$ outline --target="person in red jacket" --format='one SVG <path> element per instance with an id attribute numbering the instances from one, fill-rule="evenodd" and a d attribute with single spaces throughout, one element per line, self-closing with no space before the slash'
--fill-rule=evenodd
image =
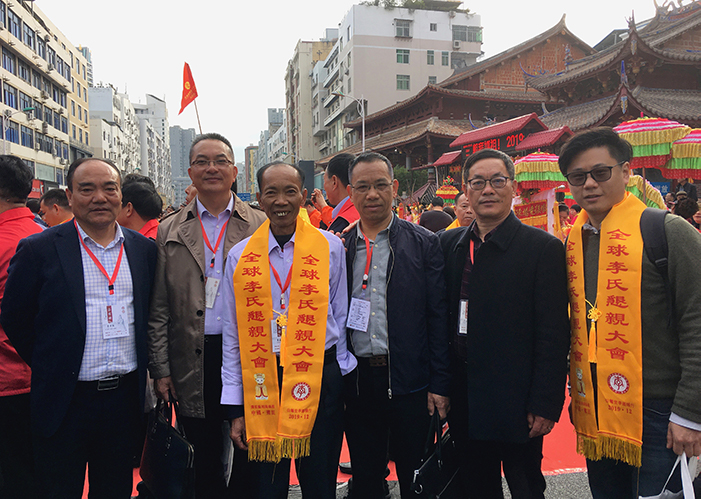
<path id="1" fill-rule="evenodd" d="M 23 498 L 34 497 L 30 486 L 34 482 L 32 474 L 33 465 L 29 419 L 29 399 L 31 372 L 30 368 L 19 356 L 0 325 L 0 471 L 5 482 L 0 484 L 0 497 Z M 43 230 L 34 220 L 34 215 L 26 206 L 27 197 L 31 191 L 33 176 L 31 170 L 21 159 L 14 156 L 4 155 L 0 157 L 0 300 L 3 296 L 8 273 L 8 266 L 20 239 Z"/>
<path id="2" fill-rule="evenodd" d="M 324 188 L 329 202 L 333 207 L 328 205 L 324 199 L 322 193 L 319 189 L 315 189 L 312 195 L 312 199 L 317 209 L 321 212 L 322 228 L 335 232 L 341 232 L 353 222 L 359 219 L 359 214 L 350 198 L 348 168 L 355 156 L 342 152 L 331 159 L 324 174 Z"/>

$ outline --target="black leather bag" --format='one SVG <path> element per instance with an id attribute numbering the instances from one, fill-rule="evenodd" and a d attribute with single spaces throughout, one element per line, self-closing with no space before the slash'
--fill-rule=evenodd
<path id="1" fill-rule="evenodd" d="M 425 450 L 425 456 L 420 468 L 415 470 L 411 487 L 412 492 L 418 497 L 436 499 L 449 499 L 461 497 L 458 485 L 458 475 L 459 469 L 457 455 L 454 442 L 450 434 L 450 429 L 442 433 L 442 427 L 437 409 L 435 411 L 430 424 Z"/>
<path id="2" fill-rule="evenodd" d="M 141 460 L 140 475 L 150 495 L 157 499 L 195 499 L 194 481 L 195 476 L 194 463 L 194 447 L 186 439 L 184 432 L 177 423 L 179 418 L 177 402 L 166 402 L 159 400 L 157 406 L 149 415 L 149 425 Z M 176 426 L 173 425 L 172 415 L 175 411 Z"/>

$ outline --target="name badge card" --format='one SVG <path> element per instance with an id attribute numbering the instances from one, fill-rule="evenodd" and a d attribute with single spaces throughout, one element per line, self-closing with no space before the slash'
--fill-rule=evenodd
<path id="1" fill-rule="evenodd" d="M 116 304 L 118 305 L 107 305 L 102 308 L 103 339 L 109 339 L 120 338 L 129 336 L 128 324 L 127 319 L 126 305 Z"/>
<path id="2" fill-rule="evenodd" d="M 220 283 L 220 279 L 209 277 L 206 280 L 205 288 L 206 298 L 206 308 L 212 309 L 215 301 Z"/>
<path id="3" fill-rule="evenodd" d="M 274 353 L 279 353 L 281 349 L 281 342 L 283 331 L 283 327 L 279 325 L 277 320 L 273 319 L 271 322 L 272 347 Z"/>
<path id="4" fill-rule="evenodd" d="M 466 336 L 468 328 L 468 300 L 460 300 L 460 306 L 458 322 L 458 336 Z"/>
<path id="5" fill-rule="evenodd" d="M 352 297 L 348 314 L 346 327 L 359 331 L 367 332 L 369 323 L 371 305 L 370 301 L 354 297 Z"/>

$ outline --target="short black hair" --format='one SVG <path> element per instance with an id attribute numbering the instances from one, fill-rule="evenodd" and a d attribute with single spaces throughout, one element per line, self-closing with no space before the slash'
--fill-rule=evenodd
<path id="1" fill-rule="evenodd" d="M 573 209 L 578 213 L 580 213 L 582 210 L 581 206 L 577 204 L 573 204 L 571 207 L 571 209 Z"/>
<path id="2" fill-rule="evenodd" d="M 0 197 L 11 203 L 25 203 L 32 189 L 32 182 L 34 178 L 32 170 L 23 160 L 16 156 L 12 155 L 0 155 Z"/>
<path id="3" fill-rule="evenodd" d="M 454 200 L 456 206 L 458 203 L 459 198 L 465 194 L 463 191 L 460 191 L 455 195 Z"/>
<path id="4" fill-rule="evenodd" d="M 200 142 L 206 140 L 214 140 L 219 141 L 225 144 L 228 148 L 231 155 L 231 161 L 234 162 L 235 160 L 234 155 L 233 148 L 229 140 L 222 135 L 218 133 L 211 132 L 199 135 L 194 139 L 190 147 L 189 154 L 189 162 L 192 163 L 192 156 L 194 147 Z"/>
<path id="5" fill-rule="evenodd" d="M 364 152 L 355 157 L 350 163 L 348 170 L 348 174 L 349 184 L 352 177 L 352 173 L 356 165 L 360 163 L 370 163 L 378 161 L 384 162 L 386 165 L 391 179 L 394 179 L 393 168 L 391 163 L 387 157 L 379 153 L 372 151 L 367 151 L 369 152 Z"/>
<path id="6" fill-rule="evenodd" d="M 431 204 L 431 205 L 436 206 L 440 206 L 440 207 L 444 206 L 444 200 L 441 198 L 437 196 L 436 196 L 432 199 Z"/>
<path id="7" fill-rule="evenodd" d="M 559 162 L 559 167 L 563 175 L 567 174 L 568 169 L 575 158 L 580 154 L 592 148 L 606 147 L 610 155 L 619 163 L 629 162 L 633 154 L 633 150 L 631 144 L 619 136 L 611 127 L 599 127 L 593 129 L 584 131 L 577 134 L 572 137 L 565 143 L 560 151 Z"/>
<path id="8" fill-rule="evenodd" d="M 349 167 L 354 158 L 353 154 L 344 153 L 340 153 L 330 160 L 326 169 L 326 173 L 329 178 L 336 176 L 342 184 L 344 188 L 348 186 L 349 182 Z"/>
<path id="9" fill-rule="evenodd" d="M 155 189 L 155 185 L 152 179 L 146 176 L 140 174 L 134 173 L 129 173 L 124 177 L 123 182 L 123 187 L 130 183 L 135 182 L 139 182 L 144 183 Z"/>
<path id="10" fill-rule="evenodd" d="M 300 186 L 302 191 L 304 190 L 305 176 L 304 172 L 298 167 L 294 165 L 280 161 L 275 161 L 265 165 L 259 169 L 256 173 L 256 178 L 258 186 L 258 191 L 262 193 L 262 185 L 263 175 L 266 170 L 272 167 L 279 165 L 283 165 L 288 166 L 294 169 L 297 173 L 300 180 Z"/>
<path id="11" fill-rule="evenodd" d="M 122 182 L 121 172 L 114 162 L 108 159 L 104 158 L 84 157 L 86 158 L 80 158 L 74 161 L 69 167 L 66 178 L 66 183 L 68 190 L 72 191 L 72 183 L 75 170 L 82 164 L 89 161 L 97 161 L 102 162 L 112 167 L 117 173 L 119 179 L 120 187 Z"/>
<path id="12" fill-rule="evenodd" d="M 147 183 L 139 181 L 132 181 L 122 186 L 122 205 L 123 207 L 131 203 L 138 215 L 145 220 L 150 220 L 160 217 L 163 207 L 163 203 L 162 199 L 156 190 Z"/>
<path id="13" fill-rule="evenodd" d="M 31 199 L 27 199 L 26 206 L 28 208 L 35 214 L 39 214 L 40 210 L 41 212 L 40 205 L 40 200 L 35 198 L 29 198 Z"/>
<path id="14" fill-rule="evenodd" d="M 513 180 L 515 177 L 515 166 L 510 156 L 503 152 L 493 149 L 484 149 L 472 154 L 466 158 L 462 171 L 463 183 L 466 183 L 469 175 L 469 171 L 474 164 L 483 159 L 487 159 L 492 158 L 501 160 L 504 164 L 509 178 Z"/>
<path id="15" fill-rule="evenodd" d="M 558 211 L 561 212 L 565 212 L 569 213 L 569 207 L 565 204 L 559 204 L 558 207 Z"/>
<path id="16" fill-rule="evenodd" d="M 40 199 L 40 203 L 42 202 L 48 206 L 55 204 L 66 210 L 70 210 L 70 207 L 66 192 L 62 189 L 58 188 L 54 188 L 47 191 L 42 195 Z"/>
<path id="17" fill-rule="evenodd" d="M 678 202 L 675 207 L 674 212 L 677 215 L 687 220 L 691 218 L 699 209 L 697 201 L 695 201 L 689 198 L 687 198 Z"/>

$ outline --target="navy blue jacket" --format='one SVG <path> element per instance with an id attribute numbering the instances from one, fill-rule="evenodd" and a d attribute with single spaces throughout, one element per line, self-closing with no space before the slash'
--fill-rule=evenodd
<path id="1" fill-rule="evenodd" d="M 32 367 L 31 392 L 30 399 L 33 431 L 44 437 L 50 437 L 58 429 L 66 414 L 76 385 L 84 351 L 86 335 L 85 289 L 79 237 L 73 222 L 68 222 L 21 240 L 10 263 L 0 321 L 8 337 L 20 356 Z M 155 270 L 157 250 L 155 243 L 134 231 L 122 227 L 124 235 L 124 249 L 128 259 L 133 282 L 136 346 L 142 408 L 145 393 L 147 358 L 146 336 L 151 288 Z"/>
<path id="2" fill-rule="evenodd" d="M 437 236 L 422 227 L 400 219 L 395 216 L 390 227 L 389 235 L 390 253 L 387 276 L 387 312 L 389 347 L 390 386 L 393 395 L 404 395 L 427 387 L 430 393 L 448 396 L 450 381 L 449 336 L 447 328 L 447 306 L 443 256 Z M 358 238 L 356 225 L 346 236 L 349 297 L 352 296 L 353 268 Z M 349 329 L 348 348 L 352 348 Z"/>

